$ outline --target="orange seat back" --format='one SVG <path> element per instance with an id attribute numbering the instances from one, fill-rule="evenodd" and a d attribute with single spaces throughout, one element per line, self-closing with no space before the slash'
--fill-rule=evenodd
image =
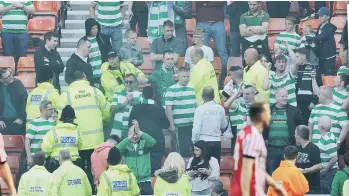
<path id="1" fill-rule="evenodd" d="M 35 7 L 35 11 L 38 12 L 53 12 L 55 16 L 58 16 L 58 10 L 59 12 L 58 3 L 57 1 L 34 1 L 33 3 Z"/>
<path id="2" fill-rule="evenodd" d="M 196 28 L 196 19 L 194 18 L 190 19 L 187 19 L 185 20 L 186 24 L 186 30 L 187 34 L 193 34 Z"/>
<path id="3" fill-rule="evenodd" d="M 286 28 L 285 25 L 285 18 L 270 18 L 269 23 L 268 35 L 269 34 L 277 34 L 281 32 L 284 32 Z"/>
<path id="4" fill-rule="evenodd" d="M 143 72 L 143 73 L 147 74 L 151 74 L 153 71 L 152 62 L 150 58 L 150 55 L 143 55 L 143 63 L 140 67 L 140 68 Z"/>
<path id="5" fill-rule="evenodd" d="M 336 32 L 338 33 L 342 33 L 343 30 L 346 22 L 347 21 L 347 17 L 345 16 L 339 16 L 341 15 L 334 17 L 331 18 L 331 23 L 335 25 L 337 28 Z"/>
<path id="6" fill-rule="evenodd" d="M 222 65 L 220 57 L 214 57 L 214 61 L 213 64 L 215 72 L 221 74 L 222 72 Z"/>
<path id="7" fill-rule="evenodd" d="M 328 85 L 326 86 L 334 87 L 334 80 L 336 76 L 322 76 L 322 81 L 323 85 Z"/>
<path id="8" fill-rule="evenodd" d="M 278 34 L 275 34 L 268 36 L 268 46 L 271 53 L 274 53 L 274 46 L 278 36 Z"/>
<path id="9" fill-rule="evenodd" d="M 49 31 L 54 31 L 54 22 L 53 24 L 52 20 L 45 18 L 32 18 L 34 19 L 30 19 L 28 23 L 28 29 L 29 33 L 35 33 L 44 34 Z"/>
<path id="10" fill-rule="evenodd" d="M 307 19 L 309 20 L 301 21 L 299 27 L 299 32 L 303 32 L 303 28 L 308 25 L 311 25 L 314 30 L 314 31 L 318 31 L 317 30 L 320 24 L 321 23 L 319 19 Z"/>
<path id="11" fill-rule="evenodd" d="M 150 44 L 148 38 L 149 37 L 137 37 L 137 41 L 136 43 L 141 49 L 143 53 L 149 53 L 150 51 Z"/>
<path id="12" fill-rule="evenodd" d="M 220 167 L 221 174 L 231 174 L 233 171 L 233 156 L 221 156 Z"/>
<path id="13" fill-rule="evenodd" d="M 15 69 L 15 62 L 13 57 L 11 56 L 0 56 L 0 68 L 10 68 L 13 72 Z"/>
<path id="14" fill-rule="evenodd" d="M 29 91 L 33 90 L 36 86 L 36 76 L 35 72 L 22 72 L 20 73 L 24 73 L 23 74 L 16 77 L 17 79 L 21 80 L 21 81 L 27 90 Z"/>
<path id="15" fill-rule="evenodd" d="M 24 151 L 24 139 L 22 135 L 3 135 L 3 137 L 5 149 L 6 152 L 13 152 L 20 153 Z"/>
<path id="16" fill-rule="evenodd" d="M 347 4 L 349 4 L 349 1 L 334 1 L 333 6 L 333 15 L 339 15 L 337 14 L 347 15 Z"/>
<path id="17" fill-rule="evenodd" d="M 17 72 L 26 71 L 35 71 L 34 57 L 32 56 L 29 56 L 25 57 L 20 57 L 19 62 L 18 60 L 18 65 Z"/>

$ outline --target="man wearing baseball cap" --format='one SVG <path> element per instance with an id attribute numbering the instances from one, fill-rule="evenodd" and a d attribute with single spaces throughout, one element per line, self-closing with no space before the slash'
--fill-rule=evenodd
<path id="1" fill-rule="evenodd" d="M 319 60 L 319 64 L 320 74 L 323 75 L 334 75 L 335 73 L 336 50 L 336 45 L 334 37 L 337 27 L 331 23 L 330 24 L 330 19 L 331 15 L 330 10 L 326 7 L 321 7 L 317 13 L 317 14 L 321 23 L 316 34 L 316 36 L 312 37 L 308 37 L 307 36 L 306 41 L 310 44 L 314 42 L 316 45 L 316 55 L 318 56 Z"/>

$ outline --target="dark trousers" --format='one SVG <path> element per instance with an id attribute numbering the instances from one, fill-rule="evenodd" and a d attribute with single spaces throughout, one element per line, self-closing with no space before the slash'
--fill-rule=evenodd
<path id="1" fill-rule="evenodd" d="M 241 36 L 239 31 L 237 32 L 230 32 L 230 42 L 231 52 L 231 56 L 236 57 L 240 57 L 241 49 Z"/>
<path id="2" fill-rule="evenodd" d="M 154 193 L 152 187 L 151 182 L 142 182 L 138 183 L 138 184 L 140 191 L 140 195 L 153 195 Z"/>
<path id="3" fill-rule="evenodd" d="M 140 14 L 135 13 L 134 14 L 130 22 L 130 28 L 135 31 L 136 29 L 136 24 L 138 24 L 139 33 L 140 37 L 147 37 L 148 18 L 148 13 L 138 13 Z"/>
<path id="4" fill-rule="evenodd" d="M 319 64 L 320 74 L 323 75 L 327 76 L 331 75 L 335 75 L 335 67 L 336 57 L 334 57 L 330 59 L 319 59 Z"/>
<path id="5" fill-rule="evenodd" d="M 269 175 L 273 175 L 272 174 L 279 166 L 281 161 L 284 160 L 284 147 L 277 147 L 269 146 L 267 152 L 268 150 L 267 159 L 267 171 Z"/>
<path id="6" fill-rule="evenodd" d="M 321 175 L 320 173 L 321 192 L 323 194 L 330 194 L 333 180 L 335 175 L 337 171 L 337 169 L 332 169 L 327 172 Z"/>
<path id="7" fill-rule="evenodd" d="M 242 59 L 244 59 L 244 54 L 246 50 L 250 48 L 254 48 L 258 51 L 259 55 L 265 55 L 265 56 L 269 62 L 272 62 L 271 54 L 270 53 L 268 43 L 268 38 L 266 38 L 263 40 L 258 40 L 255 42 L 251 42 L 247 40 L 244 38 L 241 39 L 242 49 Z M 243 62 L 244 67 L 247 65 Z"/>
<path id="8" fill-rule="evenodd" d="M 91 156 L 94 151 L 94 149 L 90 149 L 88 150 L 83 150 L 79 151 L 79 153 L 81 160 L 81 166 L 82 168 L 85 172 L 87 176 L 92 187 L 92 190 L 95 190 L 93 176 L 91 172 Z"/>
<path id="9" fill-rule="evenodd" d="M 21 56 L 22 57 L 26 56 L 27 51 L 28 35 L 27 33 L 12 33 L 2 32 L 2 39 L 3 55 L 6 56 L 14 56 L 15 60 L 15 62 L 18 62 L 18 60 Z M 17 71 L 17 67 L 16 65 L 15 71 Z"/>
<path id="10" fill-rule="evenodd" d="M 190 153 L 193 149 L 193 145 L 191 140 L 192 134 L 192 126 L 187 126 L 189 127 L 184 127 L 178 128 L 178 133 L 177 131 L 178 136 L 178 140 L 179 152 L 180 153 L 182 157 L 189 157 L 190 155 Z M 177 140 L 177 139 L 174 134 L 173 137 L 173 139 Z"/>
<path id="11" fill-rule="evenodd" d="M 218 161 L 220 164 L 221 150 L 221 141 L 210 141 L 205 143 L 207 143 L 207 145 L 208 149 L 212 157 L 215 157 Z"/>
<path id="12" fill-rule="evenodd" d="M 4 129 L 0 129 L 0 133 L 3 135 L 24 135 L 25 133 L 25 128 L 26 122 L 22 122 L 24 123 L 21 125 L 13 123 L 14 120 L 9 120 L 11 121 L 4 121 L 6 125 L 6 128 Z"/>
<path id="13" fill-rule="evenodd" d="M 151 174 L 154 175 L 154 172 L 162 167 L 162 160 L 164 156 L 164 152 L 152 152 L 150 153 L 151 163 Z"/>
<path id="14" fill-rule="evenodd" d="M 297 106 L 300 111 L 301 111 L 304 122 L 308 123 L 306 122 L 308 122 L 311 111 L 308 107 L 310 106 L 308 105 L 312 102 L 297 102 Z"/>
<path id="15" fill-rule="evenodd" d="M 182 56 L 184 56 L 188 45 L 187 42 L 187 37 L 185 25 L 180 25 L 176 24 L 175 27 L 175 33 L 176 37 L 180 39 L 181 41 L 181 51 L 179 55 Z"/>

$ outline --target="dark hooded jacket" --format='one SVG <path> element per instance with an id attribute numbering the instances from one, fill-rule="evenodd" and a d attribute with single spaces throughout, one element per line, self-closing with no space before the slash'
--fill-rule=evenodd
<path id="1" fill-rule="evenodd" d="M 165 170 L 167 169 L 160 169 L 155 172 L 155 176 L 158 176 L 165 181 L 169 183 L 176 183 L 179 179 L 178 173 L 177 170 L 173 169 Z"/>
<path id="2" fill-rule="evenodd" d="M 107 62 L 108 60 L 108 53 L 111 48 L 112 48 L 109 36 L 106 35 L 101 33 L 101 27 L 99 23 L 93 18 L 90 18 L 85 21 L 85 27 L 86 35 L 82 38 L 87 38 L 93 26 L 97 25 L 98 27 L 98 32 L 96 36 L 96 37 L 100 52 L 101 52 L 102 63 Z"/>
<path id="3" fill-rule="evenodd" d="M 316 46 L 316 51 L 315 49 L 317 56 L 321 59 L 325 59 L 336 55 L 336 44 L 335 40 L 334 35 L 337 29 L 337 27 L 331 23 L 329 22 L 323 26 L 320 30 L 321 24 L 318 28 L 318 30 L 315 37 L 307 37 L 306 39 L 308 43 L 315 42 Z"/>

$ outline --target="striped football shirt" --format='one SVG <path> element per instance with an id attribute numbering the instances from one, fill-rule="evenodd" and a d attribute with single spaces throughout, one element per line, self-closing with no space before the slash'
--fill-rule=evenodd
<path id="1" fill-rule="evenodd" d="M 324 135 L 321 135 L 320 138 L 317 143 L 314 143 L 319 147 L 320 151 L 320 154 L 321 162 L 323 165 L 323 167 L 326 167 L 331 159 L 335 156 L 337 155 L 337 139 L 333 132 L 331 131 Z M 338 162 L 336 162 L 336 164 L 332 167 L 334 168 L 338 168 Z"/>
<path id="2" fill-rule="evenodd" d="M 276 99 L 275 97 L 276 91 L 280 88 L 284 88 L 287 90 L 288 94 L 288 102 L 289 104 L 294 106 L 297 107 L 296 90 L 296 81 L 295 76 L 293 76 L 290 72 L 288 73 L 284 73 L 284 75 L 280 77 L 277 76 L 275 72 L 271 72 L 269 73 L 270 89 L 270 105 L 272 105 L 276 103 Z"/>
<path id="3" fill-rule="evenodd" d="M 37 118 L 30 121 L 28 129 L 26 135 L 27 138 L 31 139 L 30 150 L 31 148 L 31 155 L 33 155 L 36 153 L 41 151 L 41 144 L 45 135 L 51 128 L 55 126 L 55 122 L 54 122 L 51 120 L 46 120 L 42 118 Z"/>
<path id="4" fill-rule="evenodd" d="M 27 31 L 28 18 L 27 14 L 24 10 L 20 9 L 12 9 L 5 13 L 2 18 L 2 32 L 13 33 L 26 33 Z M 12 5 L 13 2 L 5 1 L 0 1 L 0 6 L 1 8 L 6 7 Z M 32 1 L 26 1 L 22 2 L 19 2 L 25 6 L 34 7 Z"/>
<path id="5" fill-rule="evenodd" d="M 89 61 L 92 67 L 93 71 L 93 78 L 100 78 L 102 73 L 101 69 L 102 63 L 102 59 L 101 54 L 98 43 L 96 37 L 92 37 L 94 38 L 87 38 L 90 40 L 91 44 L 91 46 L 89 56 Z"/>
<path id="6" fill-rule="evenodd" d="M 122 19 L 121 10 L 120 1 L 100 2 L 99 0 L 97 8 L 97 19 L 96 19 L 101 25 L 106 26 L 111 26 L 115 27 L 119 25 L 121 25 Z"/>

